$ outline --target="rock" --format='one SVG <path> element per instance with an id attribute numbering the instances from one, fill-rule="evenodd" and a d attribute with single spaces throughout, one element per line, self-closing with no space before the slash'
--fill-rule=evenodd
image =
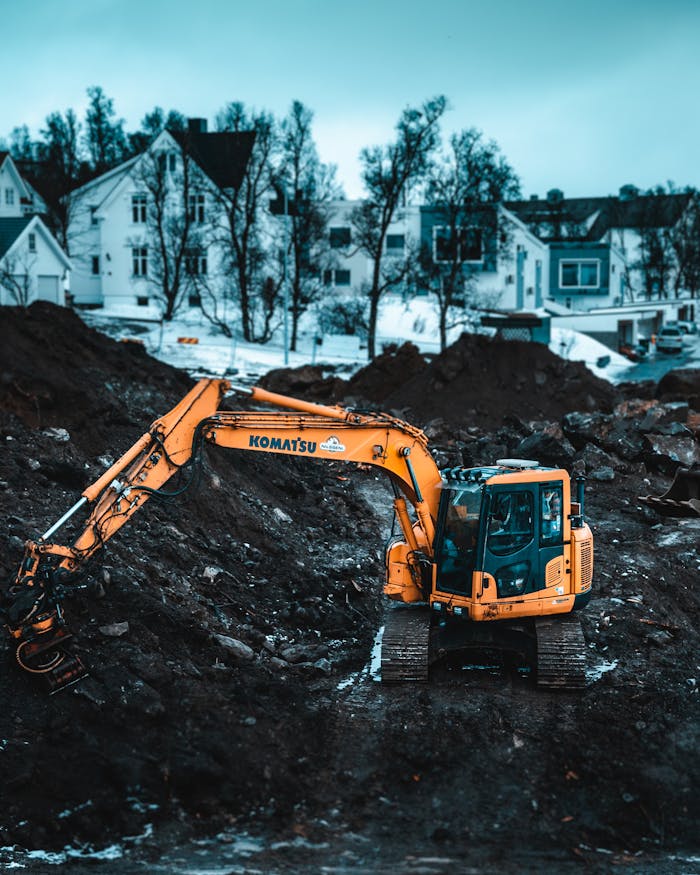
<path id="1" fill-rule="evenodd" d="M 59 442 L 66 442 L 70 441 L 70 433 L 64 428 L 48 428 L 42 432 L 44 435 Z"/>
<path id="2" fill-rule="evenodd" d="M 286 523 L 292 523 L 292 517 L 285 512 L 281 509 L 276 507 L 272 510 L 273 515 L 278 522 Z"/>
<path id="3" fill-rule="evenodd" d="M 127 620 L 123 622 L 113 623 L 99 627 L 99 632 L 105 636 L 118 638 L 128 633 L 129 629 L 129 624 Z"/>
<path id="4" fill-rule="evenodd" d="M 587 444 L 598 445 L 601 434 L 607 431 L 612 421 L 612 417 L 601 413 L 590 413 L 572 412 L 564 416 L 562 420 L 563 433 L 577 449 L 581 449 Z"/>
<path id="5" fill-rule="evenodd" d="M 592 480 L 602 482 L 612 482 L 615 478 L 615 473 L 612 467 L 601 467 L 590 472 L 587 476 Z"/>
<path id="6" fill-rule="evenodd" d="M 298 644 L 296 645 L 290 645 L 282 649 L 279 654 L 287 663 L 297 664 L 303 662 L 313 662 L 316 657 L 314 648 L 304 645 Z"/>
<path id="7" fill-rule="evenodd" d="M 214 633 L 213 638 L 231 654 L 237 661 L 244 662 L 251 662 L 255 657 L 255 652 L 248 645 L 241 641 L 225 635 Z"/>
<path id="8" fill-rule="evenodd" d="M 647 465 L 668 474 L 673 474 L 678 467 L 690 468 L 695 464 L 700 463 L 700 448 L 692 435 L 680 436 L 644 435 L 644 458 Z"/>
<path id="9" fill-rule="evenodd" d="M 203 577 L 213 582 L 218 575 L 219 575 L 225 572 L 222 568 L 215 566 L 206 566 L 202 574 Z"/>
<path id="10" fill-rule="evenodd" d="M 575 456 L 575 450 L 571 443 L 558 429 L 547 428 L 543 431 L 535 432 L 522 440 L 517 446 L 515 452 L 515 457 L 537 459 L 540 463 L 567 466 Z"/>
<path id="11" fill-rule="evenodd" d="M 317 659 L 313 664 L 315 669 L 317 669 L 319 673 L 326 676 L 330 676 L 332 672 L 332 666 L 329 660 L 325 658 Z"/>

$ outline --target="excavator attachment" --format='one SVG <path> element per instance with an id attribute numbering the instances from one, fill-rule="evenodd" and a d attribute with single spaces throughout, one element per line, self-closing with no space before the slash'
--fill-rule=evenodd
<path id="1" fill-rule="evenodd" d="M 660 496 L 640 496 L 639 500 L 652 507 L 660 514 L 670 516 L 691 516 L 700 515 L 700 470 L 691 470 L 678 468 L 673 481 L 667 492 Z"/>
<path id="2" fill-rule="evenodd" d="M 5 610 L 8 631 L 17 642 L 15 656 L 20 667 L 31 674 L 40 676 L 52 694 L 78 681 L 88 673 L 79 656 L 72 653 L 69 646 L 73 636 L 64 623 L 58 606 L 47 606 L 46 592 L 36 587 L 17 588 L 12 586 L 8 595 L 9 606 Z"/>

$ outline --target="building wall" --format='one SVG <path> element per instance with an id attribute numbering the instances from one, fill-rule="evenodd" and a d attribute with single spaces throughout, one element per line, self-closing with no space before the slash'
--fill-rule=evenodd
<path id="1" fill-rule="evenodd" d="M 0 169 L 0 217 L 6 218 L 15 217 L 20 217 L 24 214 L 22 209 L 21 198 L 24 192 L 17 183 L 16 179 L 10 169 L 11 165 L 10 160 L 6 159 L 3 163 Z"/>
<path id="2" fill-rule="evenodd" d="M 603 243 L 571 242 L 573 243 L 550 243 L 550 266 L 549 297 L 558 303 L 563 304 L 573 310 L 584 311 L 594 307 L 609 306 L 620 301 L 622 276 L 624 266 L 620 255 L 612 252 L 609 244 Z M 567 283 L 567 276 L 571 277 L 573 272 L 578 274 L 572 285 Z M 588 276 L 592 272 L 596 273 L 595 280 Z"/>

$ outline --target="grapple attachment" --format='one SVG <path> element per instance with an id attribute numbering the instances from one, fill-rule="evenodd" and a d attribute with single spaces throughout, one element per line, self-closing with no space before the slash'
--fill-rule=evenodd
<path id="1" fill-rule="evenodd" d="M 679 468 L 669 489 L 660 496 L 640 496 L 639 500 L 650 506 L 662 515 L 673 516 L 691 516 L 700 515 L 700 470 L 690 470 Z"/>

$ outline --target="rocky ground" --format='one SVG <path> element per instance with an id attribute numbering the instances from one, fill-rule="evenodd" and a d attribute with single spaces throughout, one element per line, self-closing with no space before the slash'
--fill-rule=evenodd
<path id="1" fill-rule="evenodd" d="M 196 490 L 171 501 L 152 500 L 111 542 L 91 568 L 90 583 L 65 606 L 90 678 L 51 698 L 15 667 L 10 640 L 4 640 L 0 686 L 0 843 L 7 858 L 41 871 L 16 849 L 102 848 L 119 841 L 125 855 L 113 871 L 181 871 L 163 861 L 189 839 L 235 871 L 444 872 L 571 871 L 688 872 L 698 851 L 698 606 L 700 517 L 666 518 L 638 499 L 665 492 L 677 467 L 699 464 L 700 372 L 673 372 L 659 385 L 612 387 L 537 345 L 466 337 L 429 363 L 410 345 L 388 353 L 346 382 L 313 368 L 269 373 L 264 383 L 275 391 L 392 410 L 427 430 L 440 464 L 474 464 L 520 455 L 587 472 L 586 514 L 595 534 L 595 595 L 583 617 L 591 683 L 581 695 L 536 693 L 525 673 L 498 666 L 442 669 L 426 689 L 384 688 L 372 680 L 368 663 L 385 606 L 381 592 L 383 542 L 390 520 L 390 492 L 375 474 L 341 464 L 208 451 Z M 118 344 L 90 330 L 71 312 L 36 304 L 27 313 L 4 307 L 0 324 L 0 572 L 7 583 L 16 571 L 25 538 L 39 535 L 191 385 L 187 376 L 151 359 L 136 344 Z M 238 854 L 236 837 L 246 833 L 267 837 L 251 858 Z"/>

